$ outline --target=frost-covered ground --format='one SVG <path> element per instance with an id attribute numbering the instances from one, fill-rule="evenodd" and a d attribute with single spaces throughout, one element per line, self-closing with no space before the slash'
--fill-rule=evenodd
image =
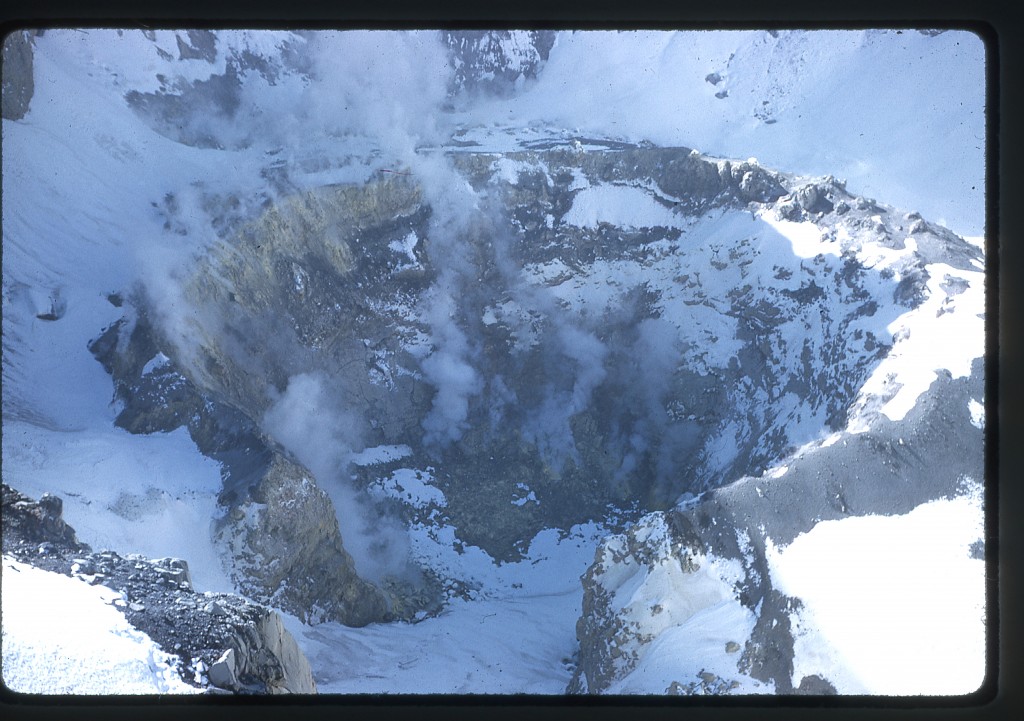
<path id="1" fill-rule="evenodd" d="M 804 606 L 796 612 L 794 680 L 813 673 L 829 679 L 843 694 L 918 695 L 956 695 L 976 692 L 985 678 L 985 561 L 971 555 L 971 546 L 982 534 L 984 518 L 980 486 L 972 484 L 964 494 L 923 504 L 902 516 L 865 516 L 822 522 L 783 548 L 767 547 L 772 580 L 783 593 L 800 598 Z"/>
<path id="2" fill-rule="evenodd" d="M 983 535 L 984 515 L 981 485 L 969 480 L 952 496 L 925 502 L 904 515 L 864 515 L 820 522 L 788 544 L 777 546 L 766 537 L 767 566 L 774 589 L 800 602 L 788 615 L 793 632 L 794 652 L 791 683 L 795 689 L 806 676 L 827 679 L 840 694 L 904 696 L 957 695 L 975 693 L 985 678 L 985 563 L 972 548 Z M 630 562 L 605 565 L 599 584 L 613 595 L 611 603 L 618 617 L 635 627 L 621 635 L 623 658 L 636 653 L 639 659 L 608 687 L 605 693 L 662 694 L 681 679 L 695 685 L 694 693 L 758 694 L 774 692 L 773 684 L 760 682 L 737 670 L 737 662 L 754 629 L 755 613 L 737 600 L 734 583 L 745 575 L 740 562 L 706 553 L 694 556 L 697 569 L 687 572 L 669 561 L 649 567 L 625 553 Z M 657 513 L 637 526 L 635 540 L 647 545 L 646 552 L 657 549 L 666 529 Z M 612 554 L 624 551 L 625 536 L 604 547 Z M 752 560 L 750 545 L 741 540 L 747 567 Z"/>
<path id="3" fill-rule="evenodd" d="M 154 270 L 171 273 L 210 240 L 197 209 L 188 236 L 164 233 L 157 205 L 171 192 L 189 203 L 191 189 L 258 195 L 265 187 L 266 148 L 258 144 L 246 150 L 202 149 L 175 143 L 144 125 L 123 101 L 127 89 L 152 90 L 165 62 L 140 32 L 50 31 L 35 40 L 35 96 L 24 120 L 3 120 L 3 478 L 28 496 L 48 492 L 64 497 L 66 519 L 92 547 L 186 559 L 201 590 L 231 589 L 208 529 L 218 514 L 219 470 L 197 451 L 183 432 L 135 437 L 113 426 L 112 383 L 86 345 L 121 313 L 106 298 Z M 481 102 L 454 115 L 464 140 L 499 149 L 570 133 L 694 147 L 719 157 L 750 157 L 790 173 L 843 175 L 852 189 L 940 220 L 956 231 L 980 237 L 983 229 L 983 46 L 970 33 L 738 33 L 561 34 L 540 81 L 510 99 Z M 979 681 L 980 561 L 920 566 L 919 559 L 962 557 L 962 540 L 977 537 L 981 503 L 974 497 L 933 502 L 905 516 L 825 522 L 773 556 L 779 586 L 806 599 L 797 656 L 801 670 L 827 674 L 844 693 L 948 693 L 974 689 Z M 421 560 L 477 587 L 468 599 L 453 601 L 441 615 L 414 623 L 348 628 L 331 623 L 308 628 L 292 618 L 289 626 L 310 658 L 322 693 L 563 693 L 568 682 L 582 595 L 578 578 L 592 561 L 601 528 L 586 525 L 558 543 L 553 531 L 540 534 L 524 561 L 498 566 L 475 547 L 455 553 L 447 529 L 413 528 L 413 550 Z M 169 673 L 166 658 L 111 607 L 113 593 L 3 560 L 3 680 L 23 692 L 159 693 L 191 690 Z M 727 661 L 721 637 L 742 634 L 750 623 L 736 603 L 724 597 L 664 635 L 639 667 L 613 690 L 663 693 L 670 675 Z M 639 226 L 665 210 L 621 191 L 594 187 L 580 194 L 568 220 L 586 227 L 604 219 Z M 349 136 L 334 147 L 318 136 L 305 151 L 285 150 L 292 162 L 323 153 L 327 169 L 314 165 L 304 177 L 310 184 L 366 177 L 367 168 L 341 160 L 366 140 Z M 858 623 L 858 613 L 884 603 L 904 653 L 881 658 Z M 926 620 L 965 618 L 941 638 L 925 638 Z M 174 72 L 202 80 L 217 69 L 189 61 L 174 63 Z M 232 39 L 272 54 L 276 37 L 252 33 Z M 930 676 L 895 675 L 890 670 L 922 660 L 934 661 Z M 57 302 L 67 309 L 59 323 L 36 318 Z M 935 354 L 935 339 L 922 330 L 922 355 Z M 283 82 L 268 109 L 295 88 Z M 820 562 L 821 558 L 851 557 L 841 567 Z M 912 403 L 914 389 L 907 387 L 896 405 Z M 177 53 L 172 36 L 159 36 L 169 52 Z M 921 355 L 902 361 L 919 371 Z M 958 302 L 977 303 L 980 290 Z"/>
<path id="4" fill-rule="evenodd" d="M 449 576 L 462 580 L 472 589 L 465 598 L 452 600 L 440 615 L 411 623 L 373 624 L 360 630 L 328 622 L 310 628 L 291 618 L 288 625 L 314 666 L 319 693 L 563 694 L 570 678 L 572 658 L 576 647 L 575 620 L 580 614 L 582 597 L 579 578 L 591 562 L 603 530 L 594 523 L 574 528 L 562 538 L 556 530 L 540 532 L 522 561 L 497 565 L 480 549 L 468 545 L 461 554 L 452 551 L 453 529 L 414 528 L 413 553 L 419 561 Z"/>
<path id="5" fill-rule="evenodd" d="M 7 689 L 26 694 L 110 695 L 117 694 L 149 695 L 174 693 L 189 694 L 201 691 L 182 682 L 175 665 L 178 659 L 164 652 L 147 636 L 130 625 L 115 605 L 127 603 L 121 594 L 103 586 L 92 586 L 81 580 L 42 570 L 4 556 L 2 568 L 3 587 L 2 598 L 2 680 Z"/>

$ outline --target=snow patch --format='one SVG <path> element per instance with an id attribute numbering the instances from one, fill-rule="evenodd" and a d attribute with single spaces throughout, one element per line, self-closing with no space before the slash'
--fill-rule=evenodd
<path id="1" fill-rule="evenodd" d="M 677 227 L 682 222 L 670 209 L 660 204 L 648 192 L 634 186 L 598 185 L 581 189 L 574 197 L 572 206 L 562 219 L 565 223 L 580 227 L 595 228 L 602 223 L 608 223 L 624 228 L 636 228 L 660 226 L 669 227 Z"/>
<path id="2" fill-rule="evenodd" d="M 176 669 L 177 658 L 162 651 L 152 639 L 129 624 L 114 603 L 125 601 L 121 594 L 103 586 L 91 586 L 80 580 L 35 568 L 4 555 L 3 559 L 2 628 L 2 656 L 3 684 L 13 692 L 31 694 L 120 695 L 125 694 L 191 694 L 203 691 L 183 683 Z"/>
<path id="3" fill-rule="evenodd" d="M 984 430 L 985 420 L 985 412 L 983 404 L 971 398 L 968 403 L 968 409 L 970 413 L 972 425 L 981 430 Z"/>
<path id="4" fill-rule="evenodd" d="M 985 562 L 971 556 L 971 546 L 983 537 L 983 515 L 980 493 L 928 502 L 901 516 L 864 516 L 821 522 L 782 549 L 767 539 L 766 552 L 773 585 L 785 594 L 799 598 L 804 607 L 794 615 L 795 639 L 794 686 L 806 675 L 817 674 L 831 681 L 842 694 L 925 695 L 959 695 L 977 691 L 985 676 Z"/>
<path id="5" fill-rule="evenodd" d="M 159 351 L 155 356 L 144 365 L 142 372 L 143 376 L 148 375 L 170 363 L 170 359 L 166 355 Z"/>
<path id="6" fill-rule="evenodd" d="M 358 466 L 367 466 L 381 464 L 401 459 L 412 454 L 412 449 L 408 446 L 403 444 L 401 445 L 384 445 L 372 447 L 351 455 L 350 462 Z"/>
<path id="7" fill-rule="evenodd" d="M 376 481 L 367 488 L 370 494 L 378 498 L 392 498 L 416 508 L 425 508 L 431 505 L 443 507 L 448 505 L 443 493 L 439 488 L 429 484 L 433 479 L 432 475 L 427 471 L 406 468 L 402 468 L 394 471 L 388 478 Z"/>

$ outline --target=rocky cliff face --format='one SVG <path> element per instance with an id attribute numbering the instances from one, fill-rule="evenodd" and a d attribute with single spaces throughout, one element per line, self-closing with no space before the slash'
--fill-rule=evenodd
<path id="1" fill-rule="evenodd" d="M 741 673 L 771 686 L 777 693 L 828 693 L 831 687 L 816 676 L 794 676 L 794 639 L 796 632 L 790 617 L 802 602 L 775 589 L 766 558 L 766 544 L 786 545 L 821 521 L 872 514 L 901 515 L 932 499 L 954 497 L 984 474 L 983 431 L 972 419 L 968 404 L 983 395 L 984 364 L 978 359 L 969 378 L 941 377 L 901 424 L 877 418 L 870 431 L 842 435 L 832 444 L 810 448 L 788 462 L 781 473 L 746 477 L 670 510 L 646 516 L 626 533 L 605 539 L 584 579 L 584 606 L 577 627 L 581 655 L 569 692 L 601 693 L 615 688 L 647 657 L 657 652 L 658 637 L 724 600 L 746 610 L 749 626 L 748 638 L 717 636 L 714 626 L 708 631 L 718 646 L 732 648 L 731 678 L 713 693 L 728 693 Z M 701 693 L 700 679 L 679 678 L 676 692 Z"/>
<path id="2" fill-rule="evenodd" d="M 351 558 L 344 548 L 334 508 L 326 494 L 316 486 L 309 471 L 277 454 L 263 476 L 244 502 L 234 506 L 222 523 L 217 536 L 230 551 L 232 574 L 238 589 L 249 597 L 263 599 L 275 606 L 294 611 L 302 620 L 312 623 L 333 619 L 354 627 L 391 618 L 384 593 L 357 575 Z"/>
<path id="3" fill-rule="evenodd" d="M 115 298 L 129 312 L 91 344 L 91 349 L 115 380 L 115 399 L 121 407 L 115 423 L 133 433 L 167 432 L 185 426 L 201 452 L 221 462 L 224 487 L 219 499 L 225 510 L 214 531 L 226 555 L 225 561 L 238 588 L 252 598 L 283 608 L 308 621 L 335 620 L 354 626 L 388 618 L 387 602 L 381 592 L 358 577 L 351 558 L 345 551 L 333 505 L 325 493 L 314 485 L 309 471 L 283 455 L 283 450 L 265 438 L 251 418 L 212 392 L 201 392 L 159 348 L 160 340 L 147 315 Z"/>
<path id="4" fill-rule="evenodd" d="M 111 550 L 95 552 L 77 540 L 73 529 L 62 520 L 60 498 L 47 495 L 34 502 L 4 483 L 3 488 L 3 553 L 44 569 L 74 577 L 91 584 L 102 584 L 122 594 L 115 604 L 133 626 L 146 633 L 167 652 L 182 659 L 179 669 L 183 679 L 212 693 L 316 694 L 316 685 L 308 662 L 276 612 L 235 595 L 199 592 L 193 587 L 187 562 L 174 558 L 149 559 L 136 555 L 123 556 Z"/>
<path id="5" fill-rule="evenodd" d="M 512 153 L 455 152 L 450 165 L 486 203 L 462 229 L 447 229 L 415 180 L 393 172 L 363 185 L 325 186 L 287 196 L 250 219 L 224 222 L 222 244 L 198 265 L 185 290 L 195 310 L 183 335 L 151 341 L 137 331 L 100 342 L 108 368 L 122 367 L 134 381 L 119 388 L 126 409 L 118 422 L 145 432 L 187 423 L 202 447 L 259 470 L 228 474 L 223 500 L 231 508 L 225 528 L 241 585 L 302 615 L 362 623 L 387 616 L 381 595 L 351 572 L 316 473 L 343 476 L 347 455 L 376 447 L 406 447 L 402 459 L 352 466 L 350 480 L 363 503 L 376 504 L 366 491 L 400 467 L 428 469 L 447 502 L 442 506 L 376 505 L 406 522 L 444 521 L 497 559 L 514 559 L 537 531 L 603 517 L 611 507 L 628 513 L 670 507 L 681 494 L 702 492 L 744 475 L 756 475 L 823 431 L 843 429 L 860 387 L 893 345 L 886 326 L 926 298 L 929 263 L 971 270 L 981 252 L 939 227 L 851 194 L 835 178 L 797 180 L 749 163 L 710 159 L 684 148 L 657 148 L 580 139 L 545 142 Z M 447 389 L 428 373 L 430 358 L 446 351 L 430 301 L 434 288 L 451 281 L 451 262 L 466 285 L 446 321 L 470 339 L 464 354 L 479 385 L 465 396 L 465 419 L 448 444 L 431 438 L 429 417 Z M 328 439 L 327 463 L 311 472 L 280 456 L 279 438 L 266 437 L 267 424 L 308 385 L 318 389 L 304 412 L 345 418 Z M 829 253 L 804 254 L 785 233 L 828 243 Z M 174 362 L 146 375 L 140 367 L 155 357 Z M 170 386 L 190 388 L 187 401 L 174 401 Z M 628 217 L 630 205 L 642 207 L 642 221 Z"/>
<path id="6" fill-rule="evenodd" d="M 543 67 L 555 40 L 555 33 L 551 31 L 482 31 L 443 31 L 443 40 L 448 49 L 450 60 L 454 70 L 450 91 L 454 93 L 465 92 L 507 95 L 522 87 L 524 83 L 536 77 Z"/>

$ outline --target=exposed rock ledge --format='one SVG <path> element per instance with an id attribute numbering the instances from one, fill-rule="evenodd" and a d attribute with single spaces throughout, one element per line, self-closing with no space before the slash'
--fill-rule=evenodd
<path id="1" fill-rule="evenodd" d="M 2 489 L 3 552 L 34 566 L 112 588 L 122 594 L 122 602 L 114 603 L 132 625 L 147 634 L 166 651 L 180 657 L 179 673 L 187 683 L 205 688 L 208 693 L 266 694 L 316 694 L 316 686 L 309 663 L 277 612 L 232 594 L 198 592 L 193 587 L 187 563 L 179 558 L 149 559 L 136 555 L 122 556 L 110 550 L 93 552 L 88 545 L 79 542 L 73 529 L 62 518 L 62 499 L 46 494 L 35 502 L 4 483 Z"/>
<path id="2" fill-rule="evenodd" d="M 781 475 L 744 478 L 666 511 L 648 514 L 626 533 L 608 536 L 597 550 L 594 563 L 583 576 L 583 611 L 577 623 L 580 657 L 568 693 L 610 693 L 653 651 L 662 633 L 682 624 L 696 613 L 732 596 L 754 616 L 750 638 L 721 638 L 721 644 L 736 655 L 729 679 L 707 673 L 674 681 L 665 694 L 730 694 L 743 676 L 772 686 L 777 694 L 835 694 L 832 684 L 816 675 L 794 677 L 794 632 L 789 619 L 802 600 L 782 594 L 775 586 L 767 563 L 766 539 L 785 546 L 820 521 L 867 515 L 901 515 L 928 501 L 958 495 L 966 481 L 984 478 L 984 436 L 970 418 L 969 399 L 983 397 L 984 360 L 976 359 L 971 377 L 956 379 L 942 373 L 901 423 L 878 417 L 868 432 L 843 434 L 833 444 L 822 444 L 792 458 Z M 738 571 L 736 579 L 713 571 L 724 562 Z M 663 598 L 665 588 L 672 588 L 671 599 Z"/>

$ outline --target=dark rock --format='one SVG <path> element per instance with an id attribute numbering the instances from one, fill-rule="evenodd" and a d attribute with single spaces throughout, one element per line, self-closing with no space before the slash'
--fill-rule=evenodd
<path id="1" fill-rule="evenodd" d="M 20 120 L 27 114 L 34 91 L 32 38 L 30 32 L 25 30 L 17 30 L 4 37 L 2 53 L 2 85 L 0 85 L 0 97 L 2 97 L 2 110 L 0 114 L 5 119 Z"/>
<path id="2" fill-rule="evenodd" d="M 555 32 L 543 30 L 447 30 L 442 32 L 442 40 L 445 44 L 454 69 L 449 91 L 453 95 L 463 92 L 487 93 L 506 97 L 516 92 L 524 81 L 535 79 L 543 69 L 555 40 Z M 511 55 L 504 48 L 514 33 L 517 37 L 515 44 L 519 52 Z"/>
<path id="3" fill-rule="evenodd" d="M 985 544 L 983 540 L 979 539 L 971 544 L 969 548 L 969 552 L 970 558 L 985 561 Z"/>
<path id="4" fill-rule="evenodd" d="M 829 199 L 825 189 L 817 185 L 811 184 L 802 187 L 796 191 L 795 197 L 800 206 L 809 212 L 814 213 L 826 213 L 830 212 L 834 209 L 834 205 Z"/>
<path id="5" fill-rule="evenodd" d="M 801 695 L 836 695 L 837 691 L 833 685 L 828 681 L 815 674 L 802 678 L 798 686 L 795 690 L 795 693 Z"/>
<path id="6" fill-rule="evenodd" d="M 893 292 L 893 301 L 907 307 L 914 308 L 920 305 L 928 296 L 927 282 L 929 278 L 928 272 L 922 267 L 910 270 L 903 276 Z"/>
<path id="7" fill-rule="evenodd" d="M 317 693 L 309 663 L 274 611 L 238 596 L 227 594 L 199 594 L 186 583 L 169 582 L 168 575 L 188 574 L 187 563 L 180 559 L 150 560 L 133 554 L 123 558 L 110 550 L 93 554 L 85 544 L 70 544 L 67 539 L 74 538 L 74 530 L 64 524 L 47 554 L 39 554 L 37 517 L 41 506 L 3 484 L 3 550 L 20 561 L 63 575 L 77 574 L 92 584 L 102 584 L 123 594 L 114 604 L 133 626 L 151 637 L 160 647 L 182 660 L 179 669 L 184 682 L 197 686 L 196 675 L 188 670 L 210 669 L 222 660 L 217 673 L 230 671 L 232 662 L 235 682 L 228 690 L 237 693 Z M 44 504 L 51 514 L 59 510 L 59 500 L 48 496 Z M 210 611 L 196 610 L 200 603 Z"/>
<path id="8" fill-rule="evenodd" d="M 239 549 L 233 574 L 236 583 L 245 593 L 284 608 L 309 621 L 336 620 L 348 625 L 359 626 L 388 618 L 388 605 L 382 592 L 358 576 L 351 558 L 344 548 L 334 508 L 326 494 L 316 486 L 307 469 L 276 455 L 264 475 L 255 481 L 251 496 L 239 506 L 254 511 L 244 513 L 235 522 L 228 517 L 217 533 L 222 539 L 234 538 L 240 541 L 230 545 Z M 309 616 L 313 608 L 319 609 L 318 616 Z"/>
<path id="9" fill-rule="evenodd" d="M 4 551 L 8 552 L 8 543 L 32 544 L 38 556 L 45 546 L 45 555 L 51 555 L 59 551 L 71 552 L 90 549 L 87 545 L 78 542 L 74 530 L 62 518 L 62 499 L 45 493 L 38 501 L 33 501 L 4 483 L 2 487 L 2 504 L 3 537 Z"/>
<path id="10" fill-rule="evenodd" d="M 216 35 L 208 30 L 186 30 L 188 39 L 187 43 L 181 36 L 181 32 L 175 35 L 179 52 L 179 60 L 200 59 L 211 63 L 215 61 L 217 53 L 216 45 L 217 41 Z"/>
<path id="11" fill-rule="evenodd" d="M 241 85 L 237 60 L 233 59 L 225 63 L 225 72 L 211 75 L 206 79 L 189 82 L 180 79 L 173 82 L 172 87 L 154 92 L 129 91 L 124 97 L 131 108 L 154 130 L 177 142 L 200 148 L 224 148 L 222 140 L 211 132 L 205 124 L 195 122 L 195 118 L 208 115 L 230 120 L 238 109 L 241 102 Z M 207 52 L 193 49 L 178 37 L 179 52 L 185 55 Z"/>

